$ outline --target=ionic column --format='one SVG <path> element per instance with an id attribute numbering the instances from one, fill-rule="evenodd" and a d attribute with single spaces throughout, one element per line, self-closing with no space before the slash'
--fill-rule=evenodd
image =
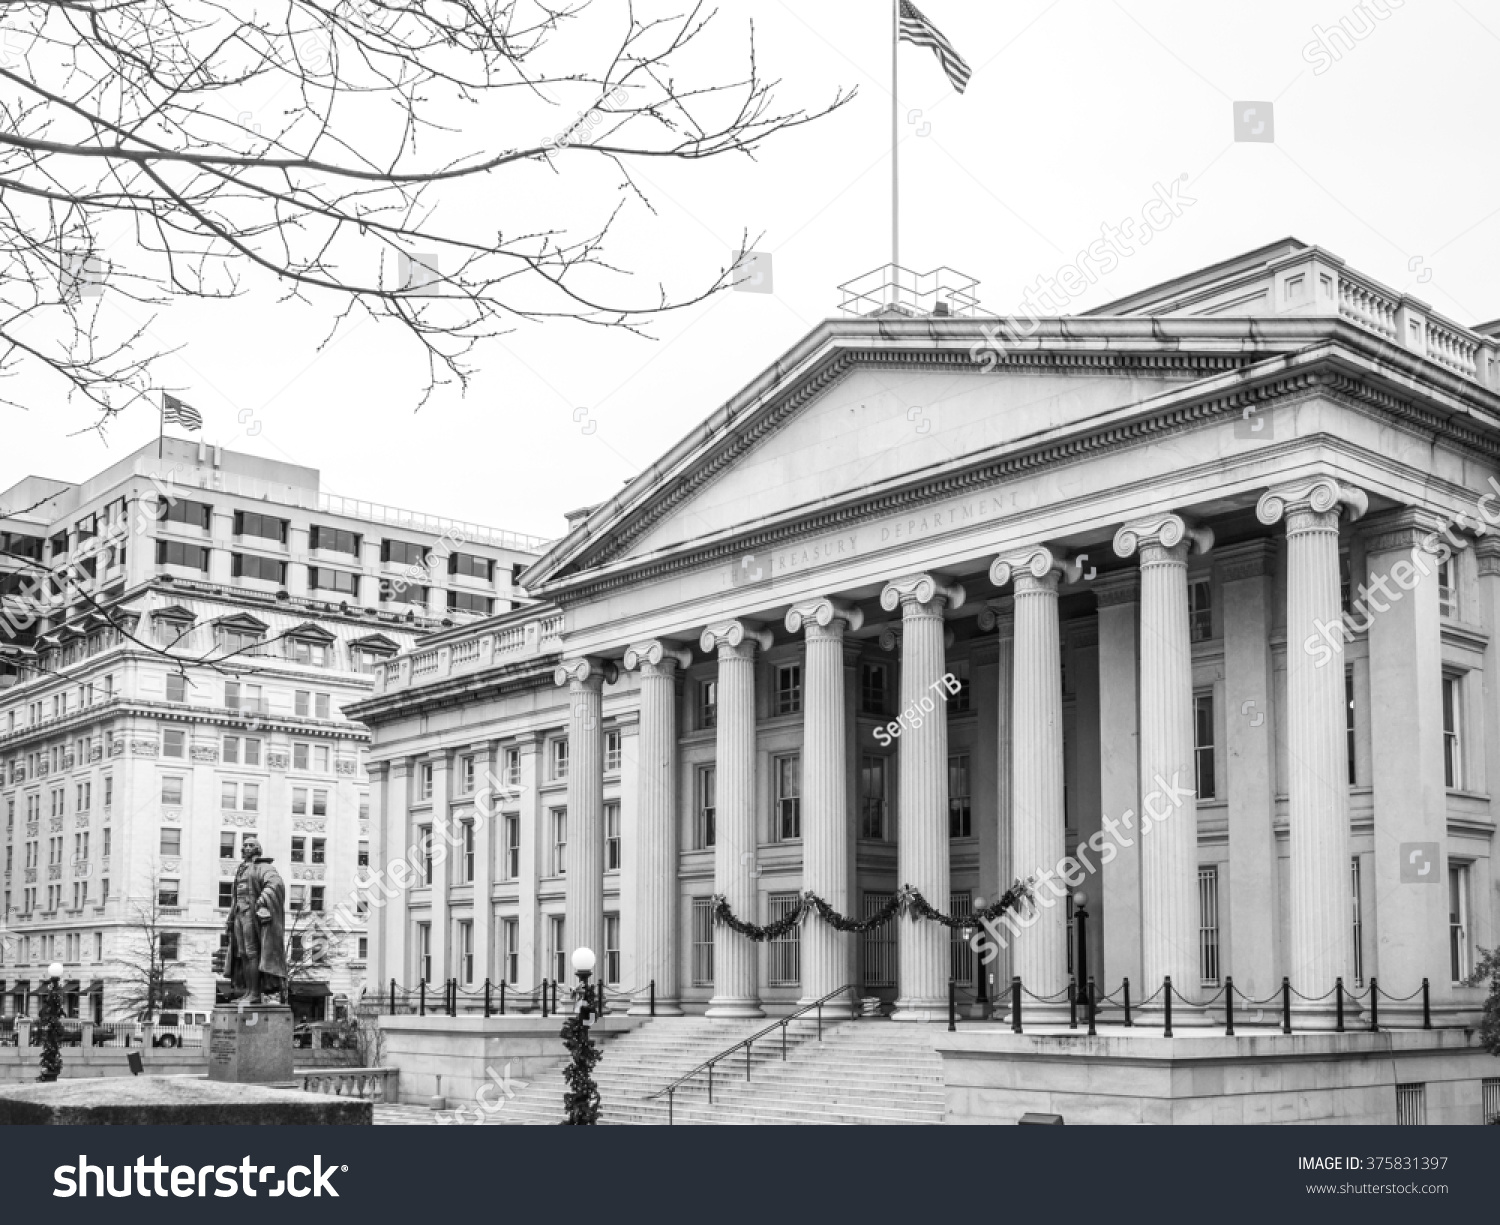
<path id="1" fill-rule="evenodd" d="M 754 783 L 756 750 L 755 685 L 756 648 L 769 649 L 773 634 L 753 623 L 737 620 L 708 626 L 700 637 L 701 649 L 718 653 L 716 760 L 717 812 L 715 854 L 715 892 L 724 896 L 737 916 L 757 922 L 755 787 Z M 723 926 L 714 926 L 714 993 L 707 1010 L 707 1016 L 761 1017 L 757 978 L 758 951 L 754 943 Z"/>
<path id="2" fill-rule="evenodd" d="M 996 688 L 995 792 L 997 821 L 995 894 L 984 898 L 986 902 L 995 900 L 1009 888 L 1015 878 L 1012 856 L 1012 732 L 1013 714 L 1014 632 L 1013 600 L 1007 598 L 980 609 L 978 620 L 981 629 L 995 634 L 997 643 Z M 1003 1006 L 1013 970 L 1009 948 L 999 948 L 987 962 L 982 958 L 980 971 L 993 976 L 992 1004 Z"/>
<path id="3" fill-rule="evenodd" d="M 569 715 L 565 905 L 567 937 L 574 948 L 588 947 L 602 960 L 604 947 L 604 891 L 603 746 L 602 689 L 606 680 L 613 680 L 613 665 L 590 657 L 566 661 L 554 670 L 554 682 L 569 688 Z"/>
<path id="4" fill-rule="evenodd" d="M 1014 637 L 1011 727 L 1011 784 L 1012 872 L 1020 879 L 1034 878 L 1035 904 L 1017 928 L 1006 925 L 1012 944 L 1012 969 L 1032 995 L 1059 997 L 1046 1007 L 1027 999 L 1025 1013 L 1055 1014 L 1066 1010 L 1067 958 L 1066 888 L 1056 876 L 1066 852 L 1060 632 L 1057 601 L 1060 575 L 1074 570 L 1047 547 L 1042 546 L 995 560 L 989 578 L 999 588 L 1014 583 Z"/>
<path id="5" fill-rule="evenodd" d="M 861 610 L 823 598 L 794 606 L 786 613 L 785 624 L 789 633 L 805 632 L 803 756 L 802 760 L 803 814 L 803 887 L 818 894 L 841 914 L 850 911 L 850 810 L 848 800 L 848 746 L 846 732 L 844 634 L 863 625 Z M 850 937 L 815 919 L 801 928 L 802 1003 L 810 1003 L 846 984 Z M 824 1006 L 825 1011 L 847 1016 L 852 1000 L 845 996 Z"/>
<path id="6" fill-rule="evenodd" d="M 1140 664 L 1139 753 L 1141 796 L 1136 826 L 1140 832 L 1141 882 L 1142 996 L 1151 994 L 1170 976 L 1175 994 L 1195 1001 L 1200 995 L 1198 888 L 1191 644 L 1188 621 L 1187 556 L 1193 546 L 1203 553 L 1213 545 L 1212 531 L 1189 526 L 1179 515 L 1168 513 L 1127 523 L 1115 534 L 1115 553 L 1124 559 L 1140 552 Z"/>
<path id="7" fill-rule="evenodd" d="M 944 609 L 963 605 L 965 589 L 928 573 L 896 578 L 882 590 L 881 605 L 887 612 L 902 609 L 901 711 L 911 716 L 898 743 L 898 873 L 901 884 L 917 890 L 935 908 L 945 911 L 949 903 L 949 864 L 947 762 L 947 721 L 942 707 L 946 698 Z M 936 923 L 904 916 L 898 921 L 899 993 L 893 1020 L 946 1021 L 949 971 L 949 931 Z"/>
<path id="8" fill-rule="evenodd" d="M 1290 931 L 1286 950 L 1291 985 L 1306 996 L 1323 996 L 1341 975 L 1349 985 L 1352 931 L 1344 668 L 1319 666 L 1328 659 L 1309 645 L 1326 640 L 1325 625 L 1342 630 L 1338 537 L 1340 509 L 1344 507 L 1352 520 L 1368 507 L 1365 493 L 1323 476 L 1267 491 L 1256 506 L 1260 522 L 1270 525 L 1286 518 L 1287 582 L 1287 737 L 1290 839 Z M 1320 1005 L 1315 1011 L 1331 1013 L 1331 1005 Z"/>
<path id="9" fill-rule="evenodd" d="M 625 861 L 625 870 L 634 875 L 636 903 L 630 921 L 636 981 L 641 988 L 629 1011 L 635 1016 L 651 1013 L 649 985 L 654 980 L 656 1015 L 681 1016 L 677 905 L 678 834 L 676 796 L 677 746 L 676 715 L 676 680 L 678 669 L 691 663 L 691 652 L 658 640 L 633 644 L 624 655 L 624 668 L 640 673 L 640 725 L 638 747 L 637 836 Z"/>

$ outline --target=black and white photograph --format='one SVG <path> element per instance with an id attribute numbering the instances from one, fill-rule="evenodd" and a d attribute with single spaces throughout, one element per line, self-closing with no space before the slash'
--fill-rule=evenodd
<path id="1" fill-rule="evenodd" d="M 17 0 L 0 4 L 0 681 L 0 1125 L 0 1188 L 47 1212 L 69 1199 L 280 1197 L 433 1212 L 443 1196 L 381 1187 L 388 1163 L 455 1160 L 451 1210 L 489 1209 L 642 1212 L 698 1198 L 640 1163 L 681 1163 L 706 1191 L 730 1152 L 712 1125 L 892 1127 L 889 1159 L 839 1132 L 810 1164 L 796 1135 L 728 1142 L 759 1174 L 731 1212 L 753 1219 L 803 1184 L 841 1211 L 960 1210 L 995 1200 L 994 1162 L 1024 1176 L 1009 1206 L 1051 1212 L 1162 1150 L 1139 1126 L 1172 1126 L 1181 1186 L 1297 1220 L 1380 1219 L 1420 1198 L 1483 1212 L 1482 1131 L 1500 1123 L 1500 182 L 1493 142 L 1500 0 L 771 0 Z M 668 1127 L 588 1146 L 472 1129 L 527 1125 Z"/>

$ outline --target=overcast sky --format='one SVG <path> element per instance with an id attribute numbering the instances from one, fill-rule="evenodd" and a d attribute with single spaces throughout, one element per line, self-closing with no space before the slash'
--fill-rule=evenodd
<path id="1" fill-rule="evenodd" d="M 1500 0 L 1372 0 L 1359 4 L 1281 0 L 1233 5 L 1192 0 L 923 0 L 922 8 L 975 70 L 966 94 L 955 95 L 931 51 L 901 46 L 902 263 L 919 271 L 945 264 L 977 277 L 984 306 L 1009 314 L 1026 289 L 1153 198 L 1156 186 L 1186 176 L 1182 216 L 1070 306 L 1078 311 L 1289 234 L 1326 247 L 1359 269 L 1468 325 L 1500 316 L 1500 161 L 1493 152 L 1494 82 L 1500 78 Z M 638 272 L 647 300 L 659 279 L 682 293 L 714 273 L 749 229 L 771 255 L 774 293 L 727 292 L 656 325 L 655 341 L 569 323 L 526 325 L 488 346 L 468 397 L 445 393 L 414 414 L 424 367 L 395 330 L 362 322 L 316 351 L 329 317 L 259 289 L 238 302 L 163 312 L 154 328 L 161 344 L 186 346 L 164 371 L 205 416 L 208 441 L 320 468 L 328 491 L 549 536 L 561 534 L 563 511 L 604 499 L 838 307 L 838 284 L 889 260 L 890 6 L 887 0 L 826 0 L 797 4 L 723 0 L 718 45 L 728 50 L 754 14 L 761 72 L 780 79 L 783 106 L 825 103 L 838 86 L 858 86 L 858 100 L 830 118 L 770 143 L 760 157 L 641 169 L 656 215 L 633 203 L 614 257 Z M 0 407 L 0 488 L 31 472 L 77 481 L 156 436 L 156 413 L 140 405 L 100 437 L 74 434 L 93 414 L 37 392 L 28 413 Z M 584 225 L 616 202 L 612 187 L 595 176 L 556 198 L 557 223 Z M 1234 140 L 1235 102 L 1274 102 L 1274 143 Z M 1367 36 L 1332 59 L 1317 39 L 1342 21 Z M 494 226 L 507 227 L 506 184 L 495 183 Z"/>

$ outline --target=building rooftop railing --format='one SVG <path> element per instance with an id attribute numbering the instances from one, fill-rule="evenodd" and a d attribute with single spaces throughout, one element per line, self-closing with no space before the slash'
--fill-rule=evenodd
<path id="1" fill-rule="evenodd" d="M 888 263 L 839 286 L 841 297 L 839 309 L 848 314 L 868 316 L 889 312 L 906 316 L 973 316 L 982 313 L 976 293 L 978 280 L 945 266 L 922 274 L 895 264 Z"/>
<path id="2" fill-rule="evenodd" d="M 376 696 L 520 660 L 546 655 L 560 649 L 564 615 L 551 605 L 517 611 L 473 625 L 464 635 L 446 635 L 443 641 L 398 656 L 376 667 L 374 688 Z"/>

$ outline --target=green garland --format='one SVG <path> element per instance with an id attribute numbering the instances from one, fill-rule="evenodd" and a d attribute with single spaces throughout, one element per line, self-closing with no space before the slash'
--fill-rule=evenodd
<path id="1" fill-rule="evenodd" d="M 902 914 L 936 922 L 951 929 L 976 927 L 1009 911 L 1023 909 L 1034 899 L 1030 881 L 1017 880 L 996 902 L 967 916 L 950 916 L 934 908 L 917 889 L 905 885 L 876 913 L 858 921 L 845 916 L 811 890 L 805 890 L 794 907 L 785 915 L 770 924 L 763 926 L 738 918 L 723 893 L 712 898 L 714 921 L 755 942 L 776 940 L 790 933 L 813 913 L 840 932 L 861 933 L 881 927 Z"/>
<path id="2" fill-rule="evenodd" d="M 62 998 L 57 979 L 49 979 L 41 994 L 38 1012 L 38 1018 L 42 1047 L 40 1059 L 41 1073 L 37 1079 L 42 1082 L 50 1082 L 58 1080 L 63 1064 L 60 1046 L 64 1035 Z"/>
<path id="3" fill-rule="evenodd" d="M 562 1028 L 561 1035 L 571 1060 L 563 1072 L 567 1090 L 563 1098 L 567 1125 L 597 1125 L 600 1111 L 600 1095 L 592 1072 L 602 1055 L 602 1050 L 592 1042 L 580 1011 L 576 1007 Z M 592 994 L 586 987 L 571 992 L 574 1001 L 584 1001 L 593 1007 Z"/>

